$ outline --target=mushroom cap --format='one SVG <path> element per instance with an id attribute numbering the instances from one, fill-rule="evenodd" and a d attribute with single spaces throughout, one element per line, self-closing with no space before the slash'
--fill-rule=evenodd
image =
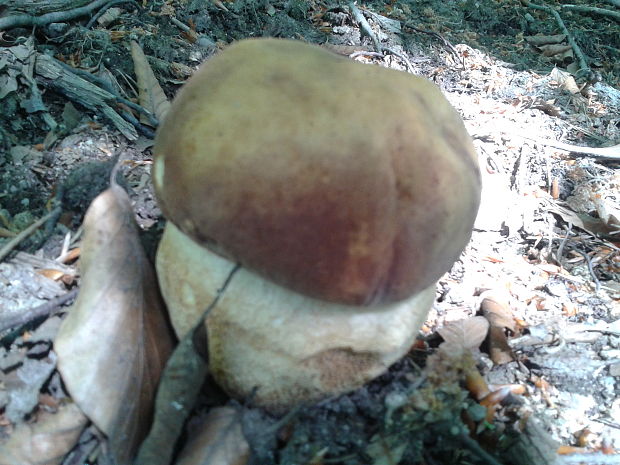
<path id="1" fill-rule="evenodd" d="M 385 372 L 389 366 L 408 352 L 436 296 L 434 285 L 407 299 L 394 303 L 359 308 L 306 297 L 269 281 L 249 270 L 241 268 L 232 277 L 207 317 L 206 324 L 210 372 L 219 385 L 231 396 L 241 400 L 251 398 L 253 403 L 276 413 L 284 412 L 300 402 L 312 402 L 358 388 L 368 381 Z M 199 245 L 169 222 L 166 226 L 157 254 L 158 280 L 177 335 L 182 338 L 194 327 L 206 308 L 214 299 L 236 264 Z"/>
<path id="2" fill-rule="evenodd" d="M 430 286 L 452 265 L 468 242 L 480 199 L 480 175 L 473 145 L 460 118 L 435 85 L 425 79 L 402 72 L 358 63 L 304 42 L 277 39 L 241 40 L 206 62 L 180 91 L 156 136 L 153 175 L 157 198 L 166 217 L 194 240 L 280 284 L 308 296 L 344 304 L 365 305 L 402 300 Z"/>

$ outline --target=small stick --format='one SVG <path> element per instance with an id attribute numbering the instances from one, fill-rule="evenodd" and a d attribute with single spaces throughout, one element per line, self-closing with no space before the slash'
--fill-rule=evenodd
<path id="1" fill-rule="evenodd" d="M 539 144 L 544 145 L 574 153 L 593 156 L 595 158 L 611 160 L 620 160 L 620 144 L 608 147 L 587 147 L 569 144 L 549 139 L 543 139 L 519 134 L 518 136 L 535 142 Z"/>
<path id="2" fill-rule="evenodd" d="M 415 27 L 408 22 L 403 25 L 417 32 L 430 35 L 440 40 L 443 44 L 448 50 L 455 58 L 457 60 L 461 63 L 463 69 L 465 69 L 465 62 L 464 57 L 461 57 L 455 47 L 446 39 L 442 35 L 438 33 L 433 31 L 429 31 Z"/>
<path id="3" fill-rule="evenodd" d="M 579 5 L 565 4 L 560 6 L 564 9 L 570 10 L 587 13 L 592 13 L 613 18 L 618 21 L 620 21 L 620 12 L 618 12 L 606 9 L 594 7 L 585 6 Z"/>
<path id="4" fill-rule="evenodd" d="M 569 31 L 558 12 L 553 8 L 543 5 L 534 4 L 527 0 L 522 0 L 522 3 L 528 7 L 544 11 L 552 15 L 562 31 L 566 36 L 568 41 L 576 56 L 580 67 L 578 73 L 590 73 L 591 71 L 587 63 L 585 56 Z"/>
<path id="5" fill-rule="evenodd" d="M 379 57 L 383 57 L 385 56 L 381 53 L 371 51 L 359 50 L 361 51 L 356 51 L 348 55 L 351 59 L 355 58 L 359 56 L 364 56 Z"/>
<path id="6" fill-rule="evenodd" d="M 67 293 L 17 315 L 11 315 L 0 320 L 0 333 L 12 328 L 22 326 L 38 318 L 47 316 L 55 310 L 75 298 L 79 289 L 75 288 Z"/>
<path id="7" fill-rule="evenodd" d="M 0 262 L 16 247 L 24 240 L 40 227 L 48 220 L 54 215 L 56 214 L 58 209 L 54 209 L 22 231 L 12 239 L 3 246 L 0 250 Z"/>
<path id="8" fill-rule="evenodd" d="M 371 39 L 374 45 L 376 51 L 380 53 L 382 52 L 382 48 L 378 39 L 372 30 L 371 27 L 365 18 L 360 10 L 355 6 L 354 2 L 349 2 L 348 6 L 355 20 L 359 24 L 361 31 Z"/>
<path id="9" fill-rule="evenodd" d="M 591 452 L 593 453 L 578 453 L 558 456 L 558 464 L 574 464 L 576 465 L 584 463 L 588 463 L 600 465 L 620 465 L 620 455 L 615 454 L 613 455 L 608 455 L 601 453 Z"/>
<path id="10" fill-rule="evenodd" d="M 96 0 L 83 6 L 63 11 L 55 11 L 37 16 L 26 14 L 8 15 L 10 16 L 0 17 L 0 31 L 7 30 L 12 28 L 21 27 L 42 26 L 56 22 L 62 22 L 77 18 L 89 14 L 94 10 L 106 4 L 110 0 Z"/>
<path id="11" fill-rule="evenodd" d="M 595 284 L 595 289 L 597 293 L 600 291 L 601 284 L 599 280 L 594 271 L 592 261 L 587 253 L 575 247 L 571 247 L 571 250 L 581 255 L 585 260 L 587 264 L 589 272 Z"/>
<path id="12" fill-rule="evenodd" d="M 404 61 L 406 66 L 409 73 L 414 74 L 414 69 L 411 63 L 405 54 L 403 54 L 397 51 L 392 48 L 386 48 L 385 50 L 401 59 L 403 61 Z"/>
<path id="13" fill-rule="evenodd" d="M 186 32 L 190 32 L 191 30 L 191 28 L 185 24 L 183 23 L 175 17 L 173 16 L 171 16 L 169 20 L 183 31 Z"/>
<path id="14" fill-rule="evenodd" d="M 86 29 L 90 29 L 98 18 L 100 17 L 108 10 L 113 6 L 117 4 L 128 3 L 132 3 L 140 9 L 140 5 L 134 0 L 111 0 L 101 8 L 98 12 L 93 15 L 85 27 Z"/>
<path id="15" fill-rule="evenodd" d="M 135 103 L 119 95 L 117 91 L 110 86 L 105 80 L 86 71 L 71 66 L 58 60 L 54 59 L 54 63 L 69 73 L 74 74 L 101 88 L 105 90 L 114 96 L 117 102 L 125 105 L 144 115 L 149 119 L 149 123 L 154 127 L 157 127 L 159 123 L 157 118 L 147 110 Z"/>

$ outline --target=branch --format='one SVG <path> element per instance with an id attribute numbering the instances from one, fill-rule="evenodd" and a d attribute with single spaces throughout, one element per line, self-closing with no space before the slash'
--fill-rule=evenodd
<path id="1" fill-rule="evenodd" d="M 111 0 L 96 0 L 87 5 L 63 11 L 52 12 L 37 16 L 26 14 L 22 14 L 0 17 L 0 31 L 18 27 L 43 26 L 55 22 L 62 22 L 82 16 L 86 15 L 109 2 Z"/>
<path id="2" fill-rule="evenodd" d="M 359 9 L 355 6 L 354 2 L 349 2 L 348 6 L 355 20 L 359 24 L 362 34 L 360 35 L 367 35 L 372 41 L 375 47 L 375 51 L 381 53 L 382 49 L 381 45 L 377 37 L 372 30 L 370 25 L 365 18 Z"/>
<path id="3" fill-rule="evenodd" d="M 564 9 L 577 11 L 579 12 L 592 13 L 601 15 L 613 18 L 618 21 L 620 21 L 620 12 L 610 10 L 601 8 L 576 5 L 568 4 L 564 4 L 559 6 Z"/>
<path id="4" fill-rule="evenodd" d="M 564 23 L 558 12 L 553 8 L 543 5 L 534 4 L 527 0 L 522 0 L 523 4 L 530 8 L 541 10 L 553 15 L 562 32 L 567 36 L 567 39 L 577 59 L 579 66 L 579 73 L 590 73 L 591 71 L 587 63 L 585 56 Z"/>
<path id="5" fill-rule="evenodd" d="M 42 85 L 57 92 L 83 107 L 103 115 L 129 140 L 137 139 L 137 129 L 144 133 L 143 128 L 130 114 L 119 115 L 114 108 L 118 100 L 115 95 L 85 79 L 61 64 L 58 60 L 43 54 L 37 54 L 35 65 L 36 78 Z"/>
<path id="6" fill-rule="evenodd" d="M 38 306 L 24 311 L 16 315 L 4 317 L 0 318 L 0 333 L 12 328 L 19 327 L 27 324 L 34 320 L 45 316 L 46 317 L 55 310 L 73 299 L 77 296 L 78 290 L 77 288 Z"/>

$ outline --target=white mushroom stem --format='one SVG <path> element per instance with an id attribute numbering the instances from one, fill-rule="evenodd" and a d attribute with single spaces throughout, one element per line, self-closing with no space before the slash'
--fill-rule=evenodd
<path id="1" fill-rule="evenodd" d="M 434 285 L 406 300 L 388 305 L 358 307 L 335 304 L 306 297 L 275 284 L 244 268 L 236 273 L 219 302 L 207 319 L 210 362 L 210 368 L 216 380 L 232 396 L 243 400 L 257 387 L 254 403 L 274 411 L 282 411 L 302 401 L 313 401 L 357 388 L 382 373 L 409 350 L 434 300 Z M 162 292 L 167 303 L 175 330 L 180 338 L 188 331 L 209 304 L 235 264 L 200 246 L 168 222 L 157 256 L 157 270 Z"/>

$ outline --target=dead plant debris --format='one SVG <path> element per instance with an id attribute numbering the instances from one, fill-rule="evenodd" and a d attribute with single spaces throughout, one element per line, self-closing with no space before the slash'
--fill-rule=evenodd
<path id="1" fill-rule="evenodd" d="M 359 61 L 423 75 L 437 83 L 463 117 L 478 151 L 483 180 L 482 205 L 469 246 L 450 272 L 439 280 L 435 304 L 418 339 L 407 356 L 381 377 L 354 392 L 273 417 L 251 405 L 233 402 L 209 380 L 188 378 L 197 391 L 181 417 L 174 418 L 174 401 L 154 414 L 179 424 L 164 461 L 183 465 L 224 463 L 297 464 L 620 464 L 620 182 L 618 178 L 620 129 L 619 7 L 617 0 L 594 6 L 582 0 L 573 3 L 488 0 L 438 3 L 424 0 L 399 0 L 388 2 L 258 1 L 254 0 L 137 2 L 86 1 L 25 2 L 6 0 L 0 6 L 0 243 L 7 256 L 0 264 L 0 465 L 104 463 L 130 463 L 150 423 L 154 386 L 171 344 L 161 332 L 166 323 L 153 324 L 130 312 L 150 312 L 156 290 L 141 246 L 151 255 L 163 228 L 150 181 L 150 145 L 167 101 L 200 63 L 234 40 L 255 36 L 285 37 L 317 43 Z M 100 213 L 85 220 L 85 238 L 80 227 L 85 209 L 109 185 L 110 171 L 120 157 L 130 200 L 119 191 Z M 130 225 L 134 216 L 141 236 Z"/>

